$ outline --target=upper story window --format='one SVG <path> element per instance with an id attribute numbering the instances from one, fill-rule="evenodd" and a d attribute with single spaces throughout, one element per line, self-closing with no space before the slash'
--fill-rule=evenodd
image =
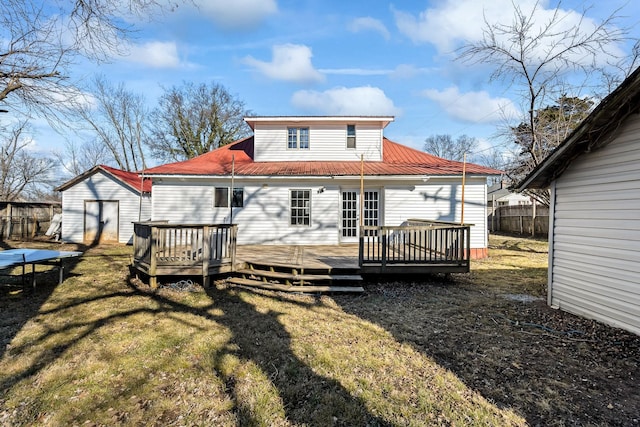
<path id="1" fill-rule="evenodd" d="M 298 128 L 292 127 L 288 127 L 288 143 L 287 147 L 290 149 L 309 149 L 309 127 L 302 127 Z"/>
<path id="2" fill-rule="evenodd" d="M 355 125 L 351 124 L 347 125 L 347 148 L 354 149 L 356 148 L 356 130 Z"/>

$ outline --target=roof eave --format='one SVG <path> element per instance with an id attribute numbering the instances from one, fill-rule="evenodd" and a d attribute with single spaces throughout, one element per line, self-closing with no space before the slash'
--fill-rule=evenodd
<path id="1" fill-rule="evenodd" d="M 347 123 L 348 122 L 380 122 L 383 129 L 396 119 L 394 116 L 248 116 L 243 119 L 252 129 L 255 129 L 255 123 L 259 122 L 268 123 L 292 123 L 333 122 L 338 121 Z"/>
<path id="2" fill-rule="evenodd" d="M 119 177 L 115 175 L 101 165 L 97 165 L 83 173 L 73 178 L 59 186 L 53 189 L 56 191 L 64 191 L 100 171 L 101 171 L 114 179 L 118 182 L 125 186 L 132 191 L 138 194 L 145 193 L 150 193 L 150 191 L 144 191 L 141 187 L 141 190 L 133 186 Z"/>
<path id="3" fill-rule="evenodd" d="M 360 174 L 348 174 L 342 175 L 338 174 L 330 175 L 244 175 L 236 174 L 233 179 L 262 180 L 271 180 L 275 179 L 292 180 L 308 179 L 312 180 L 329 179 L 334 180 L 351 179 L 360 179 Z M 450 178 L 461 178 L 463 173 L 453 173 L 451 174 L 415 174 L 411 175 L 405 174 L 364 174 L 365 179 L 403 180 L 413 179 Z M 153 179 L 176 179 L 180 180 L 193 179 L 210 179 L 214 178 L 223 179 L 231 179 L 231 174 L 222 175 L 200 174 L 159 174 L 151 176 L 146 176 Z M 485 174 L 467 173 L 466 178 L 485 178 L 490 175 Z"/>
<path id="4" fill-rule="evenodd" d="M 64 191 L 69 188 L 99 171 L 100 170 L 104 170 L 100 165 L 96 165 L 90 169 L 72 178 L 54 189 L 54 191 Z"/>
<path id="5" fill-rule="evenodd" d="M 531 188 L 546 188 L 563 173 L 572 161 L 581 154 L 607 144 L 610 140 L 602 137 L 615 131 L 619 123 L 625 119 L 630 114 L 638 109 L 638 103 L 631 101 L 640 99 L 640 66 L 617 88 L 606 97 L 554 151 L 535 168 L 515 188 L 518 192 Z M 628 110 L 623 108 L 629 104 Z"/>

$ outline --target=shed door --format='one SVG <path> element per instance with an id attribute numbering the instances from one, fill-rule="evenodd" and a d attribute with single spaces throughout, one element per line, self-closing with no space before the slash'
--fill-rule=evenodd
<path id="1" fill-rule="evenodd" d="M 85 216 L 84 243 L 111 243 L 118 242 L 119 206 L 118 201 L 85 201 Z"/>

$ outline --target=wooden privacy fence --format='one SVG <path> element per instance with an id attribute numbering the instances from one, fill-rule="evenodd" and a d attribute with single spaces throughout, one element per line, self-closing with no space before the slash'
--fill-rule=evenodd
<path id="1" fill-rule="evenodd" d="M 49 227 L 54 214 L 62 212 L 60 203 L 54 202 L 0 202 L 0 240 L 30 240 L 45 233 Z"/>
<path id="2" fill-rule="evenodd" d="M 237 225 L 223 224 L 170 224 L 166 222 L 136 222 L 134 226 L 134 254 L 133 267 L 150 277 L 150 286 L 157 287 L 157 276 L 202 275 L 203 279 L 203 284 L 207 284 L 211 275 L 232 271 L 235 263 L 237 229 Z"/>
<path id="3" fill-rule="evenodd" d="M 444 222 L 412 219 L 399 226 L 362 226 L 360 230 L 359 247 L 359 265 L 363 274 L 374 273 L 422 273 L 426 272 L 439 273 L 468 272 L 470 267 L 470 225 L 466 224 L 462 225 Z"/>
<path id="4" fill-rule="evenodd" d="M 535 205 L 500 206 L 494 209 L 488 216 L 488 223 L 490 232 L 504 232 L 532 236 L 548 236 L 549 226 L 549 207 L 539 205 Z"/>

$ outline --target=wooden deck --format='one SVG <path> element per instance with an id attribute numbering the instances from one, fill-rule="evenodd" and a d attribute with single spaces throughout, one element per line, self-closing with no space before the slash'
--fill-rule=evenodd
<path id="1" fill-rule="evenodd" d="M 269 289 L 277 289 L 339 292 L 354 291 L 364 275 L 468 272 L 470 265 L 470 226 L 432 221 L 411 220 L 400 226 L 362 227 L 358 244 L 329 245 L 236 245 L 237 226 L 225 224 L 169 224 L 165 222 L 134 223 L 134 268 L 150 277 L 150 285 L 155 288 L 157 276 L 202 275 L 205 286 L 211 276 L 230 273 L 236 277 L 229 282 L 244 286 L 252 285 Z"/>
<path id="2" fill-rule="evenodd" d="M 470 242 L 470 224 L 458 224 L 447 222 L 412 219 L 399 226 L 367 226 L 361 227 L 359 240 L 359 266 L 362 274 L 409 274 L 432 273 L 462 273 L 469 272 L 471 255 Z"/>
<path id="3" fill-rule="evenodd" d="M 346 269 L 359 271 L 358 258 L 358 243 L 339 245 L 237 245 L 236 260 L 240 262 L 246 262 L 290 266 L 296 266 L 306 271 Z"/>
<path id="4" fill-rule="evenodd" d="M 145 222 L 143 223 L 134 223 L 134 255 L 132 267 L 138 271 L 149 276 L 150 286 L 156 288 L 158 276 L 202 276 L 203 284 L 207 285 L 210 277 L 219 274 L 233 271 L 236 263 L 236 244 L 237 226 L 224 224 L 169 224 L 165 222 Z"/>

